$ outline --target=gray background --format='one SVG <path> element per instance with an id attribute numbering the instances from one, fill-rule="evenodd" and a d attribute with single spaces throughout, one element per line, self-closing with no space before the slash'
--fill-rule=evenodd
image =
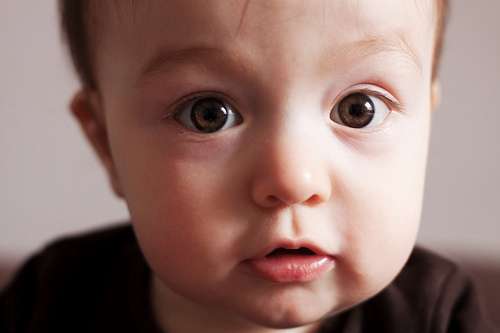
<path id="1" fill-rule="evenodd" d="M 0 269 L 9 272 L 30 253 L 55 237 L 107 224 L 127 217 L 125 206 L 113 197 L 104 174 L 67 109 L 70 96 L 77 86 L 59 39 L 55 1 L 1 0 L 0 23 Z M 500 98 L 500 0 L 452 1 L 452 9 L 441 72 L 443 93 L 442 105 L 434 115 L 420 242 L 468 265 L 470 271 L 495 270 L 500 266 L 499 224 L 500 220 Z M 495 289 L 499 275 L 484 275 L 483 285 L 491 284 Z"/>

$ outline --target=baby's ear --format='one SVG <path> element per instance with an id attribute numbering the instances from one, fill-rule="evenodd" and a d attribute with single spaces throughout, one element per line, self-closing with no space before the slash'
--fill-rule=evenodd
<path id="1" fill-rule="evenodd" d="M 441 88 L 440 81 L 436 79 L 433 81 L 431 85 L 431 111 L 435 111 L 439 106 L 441 101 Z"/>
<path id="2" fill-rule="evenodd" d="M 73 115 L 76 119 L 89 142 L 100 160 L 106 169 L 113 191 L 118 197 L 123 198 L 123 194 L 114 163 L 109 144 L 104 112 L 101 99 L 97 91 L 82 89 L 75 94 L 70 104 L 70 108 Z"/>

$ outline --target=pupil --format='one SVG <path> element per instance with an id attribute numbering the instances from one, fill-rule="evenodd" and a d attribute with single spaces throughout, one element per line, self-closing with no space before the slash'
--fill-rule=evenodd
<path id="1" fill-rule="evenodd" d="M 227 120 L 228 116 L 228 112 L 226 108 L 223 103 L 218 100 L 214 98 L 206 98 L 198 101 L 194 104 L 192 108 L 191 119 L 193 123 L 197 129 L 203 132 L 208 133 L 214 132 L 222 128 L 225 124 Z"/>
<path id="2" fill-rule="evenodd" d="M 217 110 L 213 109 L 207 109 L 206 111 L 205 109 L 204 120 L 207 122 L 211 122 L 217 120 Z"/>
<path id="3" fill-rule="evenodd" d="M 339 116 L 343 123 L 344 124 L 350 127 L 357 128 L 361 128 L 367 126 L 371 122 L 374 117 L 375 109 L 374 105 L 370 97 L 365 94 L 360 93 L 356 93 L 348 96 L 341 101 L 339 107 Z"/>

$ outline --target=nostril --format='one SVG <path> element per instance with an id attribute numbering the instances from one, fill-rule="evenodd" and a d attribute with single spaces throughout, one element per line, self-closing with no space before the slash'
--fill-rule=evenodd
<path id="1" fill-rule="evenodd" d="M 316 206 L 328 201 L 330 193 L 330 181 L 327 179 L 318 179 L 319 176 L 307 181 L 301 181 L 299 176 L 295 177 L 288 175 L 281 176 L 279 175 L 269 174 L 264 176 L 260 175 L 252 182 L 252 189 L 251 193 L 252 199 L 256 204 L 264 208 L 270 208 L 287 207 L 297 205 Z M 289 173 L 287 172 L 281 171 L 281 173 Z"/>
<path id="2" fill-rule="evenodd" d="M 316 194 L 314 194 L 306 200 L 306 204 L 311 205 L 315 205 L 321 203 L 322 200 L 320 196 Z"/>
<path id="3" fill-rule="evenodd" d="M 275 196 L 273 195 L 269 195 L 268 197 L 267 195 L 267 200 L 269 203 L 274 205 L 275 204 L 279 203 L 280 200 Z"/>
<path id="4" fill-rule="evenodd" d="M 281 200 L 280 199 L 278 196 L 272 195 L 268 195 L 266 198 L 264 206 L 268 208 L 275 208 L 280 207 L 284 205 L 286 205 L 286 203 Z"/>

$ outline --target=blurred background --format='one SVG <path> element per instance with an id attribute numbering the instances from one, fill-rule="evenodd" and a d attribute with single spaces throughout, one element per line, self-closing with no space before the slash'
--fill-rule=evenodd
<path id="1" fill-rule="evenodd" d="M 103 171 L 68 111 L 68 100 L 78 86 L 60 39 L 55 1 L 1 0 L 0 21 L 0 245 L 0 287 L 6 283 L 14 270 L 29 255 L 54 238 L 128 219 L 126 207 L 112 195 Z M 476 280 L 486 308 L 496 320 L 500 320 L 500 105 L 496 98 L 500 98 L 500 0 L 451 0 L 451 11 L 441 71 L 443 93 L 441 106 L 434 116 L 422 223 L 419 242 L 459 262 Z"/>

